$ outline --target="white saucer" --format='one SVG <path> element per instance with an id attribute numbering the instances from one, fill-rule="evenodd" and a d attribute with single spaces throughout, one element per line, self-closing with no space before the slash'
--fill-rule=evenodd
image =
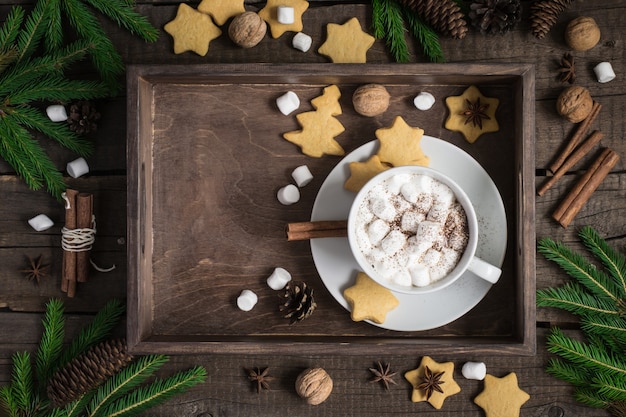
<path id="1" fill-rule="evenodd" d="M 463 150 L 443 140 L 424 135 L 421 141 L 422 150 L 430 159 L 430 167 L 440 171 L 455 180 L 466 192 L 475 207 L 480 226 L 477 256 L 497 266 L 501 266 L 505 256 L 507 237 L 506 216 L 501 196 L 493 181 L 479 163 Z M 412 295 L 393 292 L 400 302 L 398 307 L 388 313 L 384 324 L 370 323 L 385 329 L 401 331 L 418 331 L 436 328 L 449 323 L 464 315 L 481 301 L 491 287 L 489 283 L 467 271 L 461 278 L 451 285 L 439 291 L 422 295 Z M 310 240 L 313 259 L 323 283 L 340 305 L 351 310 L 342 293 L 344 289 L 352 285 L 359 268 L 349 248 L 347 238 L 324 238 Z M 374 140 L 358 148 L 349 154 L 331 171 L 319 190 L 312 210 L 311 221 L 347 219 L 355 194 L 344 189 L 344 183 L 349 175 L 349 162 L 364 161 L 378 150 L 378 141 Z"/>

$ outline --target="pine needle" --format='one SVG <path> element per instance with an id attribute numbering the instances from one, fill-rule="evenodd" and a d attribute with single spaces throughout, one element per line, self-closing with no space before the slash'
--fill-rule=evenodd
<path id="1" fill-rule="evenodd" d="M 13 6 L 10 10 L 3 24 L 0 28 L 0 51 L 5 52 L 15 48 L 15 42 L 20 32 L 19 31 L 24 18 L 24 9 L 19 6 Z"/>
<path id="2" fill-rule="evenodd" d="M 433 28 L 428 25 L 415 13 L 406 8 L 405 7 L 404 13 L 409 29 L 413 35 L 421 44 L 424 54 L 431 62 L 440 63 L 445 62 L 444 56 L 437 33 Z"/>
<path id="3" fill-rule="evenodd" d="M 34 384 L 31 363 L 31 355 L 27 352 L 17 352 L 12 356 L 13 366 L 11 385 L 11 395 L 16 408 L 20 411 L 27 413 L 32 409 L 34 397 Z"/>
<path id="4" fill-rule="evenodd" d="M 585 245 L 607 268 L 615 281 L 618 285 L 614 289 L 616 298 L 626 299 L 626 258 L 607 244 L 593 228 L 586 226 L 580 230 L 579 235 Z"/>
<path id="5" fill-rule="evenodd" d="M 128 1 L 114 0 L 85 0 L 86 2 L 117 23 L 117 25 L 126 29 L 135 35 L 139 36 L 149 42 L 155 42 L 159 36 L 159 32 L 156 28 L 152 26 L 146 18 L 132 9 L 132 2 Z"/>
<path id="6" fill-rule="evenodd" d="M 554 288 L 549 288 L 537 291 L 537 305 L 541 307 L 550 307 L 559 308 L 581 316 L 596 315 L 618 316 L 620 313 L 614 303 L 595 297 L 586 292 L 580 284 L 573 282 L 569 282 L 560 287 Z"/>
<path id="7" fill-rule="evenodd" d="M 36 358 L 36 366 L 38 383 L 44 387 L 55 370 L 54 364 L 60 357 L 63 345 L 65 320 L 63 316 L 64 312 L 64 307 L 62 302 L 58 299 L 52 299 L 47 303 L 45 314 L 43 320 L 43 332 Z"/>
<path id="8" fill-rule="evenodd" d="M 409 61 L 409 53 L 405 35 L 406 30 L 404 24 L 400 6 L 393 0 L 380 0 L 381 2 L 383 14 L 383 23 L 385 34 L 386 45 L 396 61 L 401 63 Z"/>

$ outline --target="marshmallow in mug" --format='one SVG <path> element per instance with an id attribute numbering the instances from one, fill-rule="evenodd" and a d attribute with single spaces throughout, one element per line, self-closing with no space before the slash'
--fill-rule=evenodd
<path id="1" fill-rule="evenodd" d="M 258 298 L 256 294 L 252 290 L 245 289 L 240 294 L 237 299 L 237 305 L 240 310 L 245 311 L 249 311 L 257 304 Z"/>
<path id="2" fill-rule="evenodd" d="M 282 114 L 287 115 L 296 110 L 300 105 L 300 101 L 296 93 L 292 92 L 293 91 L 289 91 L 276 99 L 276 103 L 278 108 Z"/>
<path id="3" fill-rule="evenodd" d="M 291 281 L 291 275 L 288 271 L 281 267 L 277 267 L 267 279 L 267 283 L 270 288 L 274 290 L 280 290 L 284 288 L 289 281 Z"/>
<path id="4" fill-rule="evenodd" d="M 301 165 L 294 169 L 291 175 L 298 187 L 303 187 L 310 183 L 313 179 L 313 176 L 309 169 L 307 165 Z"/>
<path id="5" fill-rule="evenodd" d="M 312 37 L 302 32 L 298 32 L 292 39 L 292 46 L 297 49 L 303 52 L 307 52 L 310 48 L 312 44 Z"/>
<path id="6" fill-rule="evenodd" d="M 598 82 L 602 83 L 606 83 L 613 80 L 616 76 L 610 63 L 608 62 L 602 62 L 595 66 L 593 70 L 596 75 Z"/>
<path id="7" fill-rule="evenodd" d="M 40 214 L 28 220 L 29 225 L 37 232 L 44 231 L 50 228 L 54 225 L 53 221 L 47 216 L 44 214 Z"/>
<path id="8" fill-rule="evenodd" d="M 300 197 L 300 193 L 297 187 L 292 184 L 288 184 L 278 190 L 277 194 L 277 198 L 280 203 L 284 205 L 290 205 L 295 203 L 299 201 Z"/>

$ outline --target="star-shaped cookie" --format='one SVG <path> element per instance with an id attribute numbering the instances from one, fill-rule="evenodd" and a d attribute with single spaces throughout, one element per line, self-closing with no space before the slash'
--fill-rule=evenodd
<path id="1" fill-rule="evenodd" d="M 288 31 L 297 32 L 301 32 L 303 28 L 302 16 L 309 6 L 308 0 L 268 0 L 264 8 L 259 11 L 258 15 L 262 18 L 269 24 L 272 37 L 276 39 L 286 32 Z M 294 22 L 290 24 L 283 24 L 278 21 L 278 6 L 286 6 L 294 8 Z"/>
<path id="2" fill-rule="evenodd" d="M 381 144 L 377 154 L 382 162 L 390 164 L 394 166 L 416 165 L 429 166 L 429 158 L 424 153 L 421 148 L 420 142 L 424 132 L 423 129 L 412 127 L 406 123 L 401 116 L 397 116 L 394 120 L 391 127 L 377 129 L 375 134 Z"/>
<path id="3" fill-rule="evenodd" d="M 519 417 L 521 406 L 530 399 L 529 394 L 519 388 L 516 373 L 510 373 L 504 377 L 500 378 L 487 374 L 484 380 L 484 389 L 479 395 L 475 397 L 474 402 L 484 410 L 486 417 Z"/>
<path id="4" fill-rule="evenodd" d="M 445 128 L 452 131 L 457 131 L 461 133 L 469 143 L 474 143 L 482 133 L 496 132 L 500 129 L 495 114 L 499 101 L 497 98 L 489 98 L 484 96 L 477 87 L 472 85 L 465 90 L 460 96 L 453 96 L 447 97 L 445 101 L 449 111 L 445 124 Z"/>
<path id="5" fill-rule="evenodd" d="M 287 140 L 301 147 L 302 152 L 307 155 L 313 157 L 320 157 L 325 154 L 332 155 L 344 155 L 345 151 L 334 138 L 345 130 L 344 126 L 334 117 L 343 113 L 339 103 L 339 99 L 341 95 L 339 88 L 334 84 L 325 88 L 322 95 L 311 100 L 311 104 L 317 110 L 300 113 L 296 117 L 302 128 L 301 130 L 284 133 L 283 137 Z"/>
<path id="6" fill-rule="evenodd" d="M 436 409 L 441 409 L 446 398 L 455 394 L 461 391 L 460 387 L 453 378 L 454 370 L 454 362 L 438 363 L 428 356 L 424 356 L 421 361 L 419 367 L 404 374 L 405 378 L 413 387 L 412 396 L 411 400 L 414 402 L 420 402 L 427 401 Z M 439 385 L 443 393 L 433 390 L 430 398 L 427 398 L 426 390 L 418 388 L 424 381 L 424 377 L 426 372 L 426 366 L 434 374 L 443 372 L 440 378 Z"/>
<path id="7" fill-rule="evenodd" d="M 331 23 L 327 24 L 327 37 L 325 41 L 318 50 L 319 53 L 330 58 L 333 63 L 366 63 L 366 53 L 374 43 L 375 38 L 362 30 L 361 25 L 355 16 L 342 25 Z"/>
<path id="8" fill-rule="evenodd" d="M 210 42 L 221 35 L 221 31 L 207 14 L 201 13 L 184 3 L 180 3 L 178 8 L 176 18 L 164 25 L 164 30 L 173 37 L 175 54 L 192 51 L 201 56 L 205 56 L 208 51 Z"/>
<path id="9" fill-rule="evenodd" d="M 379 173 L 390 168 L 382 164 L 378 155 L 372 155 L 367 161 L 361 162 L 351 162 L 349 165 L 350 175 L 344 184 L 344 188 L 350 191 L 357 192 L 372 178 Z"/>
<path id="10" fill-rule="evenodd" d="M 343 293 L 345 298 L 351 306 L 351 317 L 353 321 L 370 320 L 381 325 L 385 321 L 387 313 L 395 308 L 399 304 L 398 300 L 389 289 L 383 287 L 374 281 L 365 273 L 359 271 L 354 285 L 345 289 Z"/>
<path id="11" fill-rule="evenodd" d="M 229 19 L 245 12 L 244 0 L 202 0 L 200 4 L 198 5 L 197 10 L 212 16 L 216 24 L 220 26 L 224 25 L 227 21 Z"/>

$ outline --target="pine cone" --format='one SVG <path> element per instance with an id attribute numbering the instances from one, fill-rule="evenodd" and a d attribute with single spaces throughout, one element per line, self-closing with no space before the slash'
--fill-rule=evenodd
<path id="1" fill-rule="evenodd" d="M 91 102 L 82 100 L 70 105 L 68 119 L 69 129 L 79 134 L 85 134 L 97 130 L 97 123 L 100 119 L 101 115 L 95 108 Z"/>
<path id="2" fill-rule="evenodd" d="M 285 314 L 284 317 L 290 319 L 290 325 L 305 319 L 311 315 L 316 307 L 316 304 L 313 297 L 313 289 L 302 282 L 289 282 L 286 287 L 280 303 L 279 310 Z"/>
<path id="3" fill-rule="evenodd" d="M 100 343 L 74 359 L 54 374 L 47 385 L 47 395 L 56 407 L 61 407 L 75 400 L 82 395 L 101 384 L 128 364 L 133 358 L 127 351 L 126 341 L 122 339 L 115 339 Z"/>
<path id="4" fill-rule="evenodd" d="M 511 30 L 520 19 L 521 15 L 521 4 L 520 0 L 477 0 L 470 4 L 470 11 L 468 15 L 473 27 L 477 28 L 482 34 L 503 34 Z"/>
<path id="5" fill-rule="evenodd" d="M 464 14 L 454 0 L 396 0 L 401 4 L 413 11 L 428 24 L 441 34 L 457 39 L 461 39 L 466 36 L 468 29 Z"/>
<path id="6" fill-rule="evenodd" d="M 555 24 L 560 14 L 570 6 L 575 0 L 538 0 L 533 3 L 530 8 L 531 12 L 531 22 L 532 32 L 535 37 L 542 40 Z"/>

